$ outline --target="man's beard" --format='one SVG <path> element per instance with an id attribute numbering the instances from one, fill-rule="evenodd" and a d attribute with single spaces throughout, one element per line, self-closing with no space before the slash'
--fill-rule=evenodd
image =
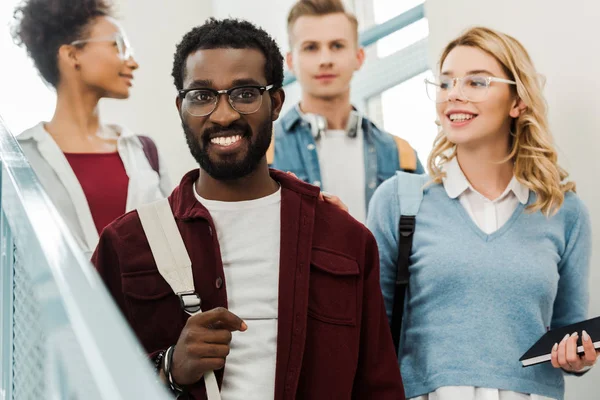
<path id="1" fill-rule="evenodd" d="M 209 132 L 204 132 L 201 137 L 197 137 L 187 124 L 182 119 L 182 126 L 185 133 L 187 143 L 191 153 L 201 168 L 213 178 L 219 180 L 235 180 L 246 176 L 253 172 L 258 166 L 265 155 L 271 143 L 272 129 L 272 121 L 267 120 L 260 125 L 256 137 L 252 141 L 252 132 L 250 126 L 242 126 L 234 125 L 226 128 L 214 129 L 210 129 Z M 208 150 L 211 145 L 209 140 L 209 136 L 222 131 L 230 132 L 236 131 L 242 136 L 241 140 L 248 141 L 248 149 L 244 157 L 240 162 L 235 160 L 214 162 L 210 158 Z"/>

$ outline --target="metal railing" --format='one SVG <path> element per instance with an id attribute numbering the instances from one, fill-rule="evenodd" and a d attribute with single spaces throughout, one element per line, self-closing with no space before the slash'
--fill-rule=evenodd
<path id="1" fill-rule="evenodd" d="M 170 398 L 159 384 L 143 351 L 90 263 L 84 256 L 36 177 L 15 139 L 0 117 L 0 203 L 1 207 L 0 222 L 0 308 L 2 312 L 0 319 L 0 398 L 5 400 L 54 399 L 144 399 L 158 400 Z"/>

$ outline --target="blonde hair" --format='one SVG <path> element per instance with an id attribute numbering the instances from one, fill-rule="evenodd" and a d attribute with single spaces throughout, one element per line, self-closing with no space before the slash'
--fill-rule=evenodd
<path id="1" fill-rule="evenodd" d="M 344 14 L 350 22 L 356 35 L 356 40 L 358 40 L 358 21 L 355 15 L 347 11 L 342 1 L 340 0 L 298 0 L 292 7 L 288 15 L 287 24 L 288 35 L 290 43 L 290 47 L 292 47 L 292 30 L 295 23 L 300 17 L 307 16 L 322 16 L 340 13 Z"/>
<path id="2" fill-rule="evenodd" d="M 544 215 L 549 216 L 556 213 L 564 202 L 565 193 L 575 190 L 575 183 L 565 181 L 569 174 L 557 164 L 557 156 L 547 118 L 547 106 L 542 93 L 544 80 L 536 71 L 528 53 L 519 41 L 508 35 L 483 27 L 475 27 L 468 30 L 445 47 L 439 62 L 440 69 L 449 53 L 458 46 L 467 46 L 477 48 L 493 56 L 501 65 L 508 78 L 516 82 L 516 92 L 527 108 L 513 121 L 511 150 L 507 160 L 514 161 L 514 174 L 517 180 L 535 193 L 537 197 L 535 202 L 527 208 L 532 212 L 540 210 Z M 443 178 L 442 165 L 457 155 L 455 145 L 449 141 L 442 129 L 440 129 L 428 161 L 428 168 L 434 183 L 441 183 Z"/>

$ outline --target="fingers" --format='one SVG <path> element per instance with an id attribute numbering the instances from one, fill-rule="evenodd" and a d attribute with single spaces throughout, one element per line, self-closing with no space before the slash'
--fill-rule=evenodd
<path id="1" fill-rule="evenodd" d="M 227 344 L 213 344 L 199 343 L 189 347 L 188 350 L 190 354 L 196 355 L 200 358 L 221 358 L 225 359 L 230 353 L 230 346 Z"/>
<path id="2" fill-rule="evenodd" d="M 551 362 L 554 367 L 563 369 L 570 372 L 577 372 L 582 370 L 583 368 L 594 365 L 597 356 L 591 339 L 585 330 L 582 334 L 583 347 L 585 351 L 585 355 L 581 356 L 577 353 L 579 334 L 576 332 L 571 335 L 566 335 L 560 343 L 554 345 L 551 355 Z"/>
<path id="3" fill-rule="evenodd" d="M 596 363 L 597 353 L 594 347 L 593 341 L 587 332 L 584 330 L 582 333 L 583 345 L 585 353 L 583 357 L 583 361 L 585 366 L 592 366 Z"/>
<path id="4" fill-rule="evenodd" d="M 285 173 L 297 179 L 299 178 L 292 172 L 289 171 Z"/>
<path id="5" fill-rule="evenodd" d="M 337 207 L 346 212 L 349 210 L 347 206 L 343 203 L 339 197 L 330 194 L 326 192 L 321 192 L 319 198 Z"/>
<path id="6" fill-rule="evenodd" d="M 214 344 L 229 344 L 232 339 L 232 334 L 230 331 L 223 329 L 211 329 L 205 328 L 206 329 L 202 334 L 202 339 L 205 343 Z"/>
<path id="7" fill-rule="evenodd" d="M 196 325 L 209 328 L 225 329 L 231 331 L 245 331 L 247 327 L 246 323 L 236 315 L 224 308 L 220 307 L 221 308 L 216 308 L 200 314 L 193 315 L 188 321 Z"/>
<path id="8" fill-rule="evenodd" d="M 569 335 L 567 334 L 561 341 L 558 346 L 557 353 L 558 356 L 557 359 L 559 367 L 564 369 L 569 370 L 569 366 L 566 359 L 566 347 L 567 339 L 569 339 Z"/>
<path id="9" fill-rule="evenodd" d="M 571 335 L 567 340 L 566 347 L 566 360 L 569 367 L 568 371 L 578 371 L 583 368 L 583 361 L 577 353 L 577 342 L 579 338 L 579 334 L 576 332 Z"/>
<path id="10" fill-rule="evenodd" d="M 555 343 L 552 349 L 551 356 L 551 363 L 554 368 L 560 368 L 560 365 L 558 359 L 558 352 L 559 344 L 557 343 Z"/>

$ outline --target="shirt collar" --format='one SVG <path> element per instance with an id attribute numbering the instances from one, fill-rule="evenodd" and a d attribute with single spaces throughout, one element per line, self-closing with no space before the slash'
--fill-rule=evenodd
<path id="1" fill-rule="evenodd" d="M 443 184 L 445 189 L 447 193 L 450 198 L 454 199 L 458 197 L 468 189 L 470 188 L 470 184 L 462 171 L 456 157 L 454 157 L 444 164 L 444 168 L 445 176 L 443 179 Z"/>
<path id="2" fill-rule="evenodd" d="M 447 194 L 450 198 L 455 199 L 469 189 L 475 191 L 472 187 L 462 171 L 456 157 L 454 157 L 444 165 L 444 171 L 446 175 L 443 179 L 443 184 Z M 529 197 L 529 188 L 528 188 L 517 180 L 514 175 L 504 193 L 498 199 L 505 197 L 507 193 L 512 191 L 521 204 L 527 204 Z"/>
<path id="3" fill-rule="evenodd" d="M 512 191 L 515 195 L 519 201 L 519 202 L 523 204 L 527 204 L 529 197 L 530 190 L 526 186 L 519 182 L 514 175 L 507 188 Z"/>

